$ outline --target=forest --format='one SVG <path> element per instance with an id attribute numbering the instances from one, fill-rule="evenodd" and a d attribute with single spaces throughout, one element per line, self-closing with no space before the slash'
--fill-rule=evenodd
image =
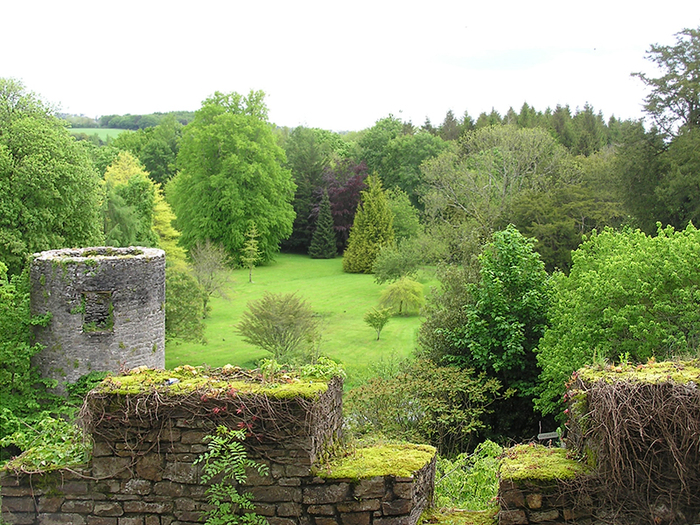
<path id="1" fill-rule="evenodd" d="M 379 338 L 390 315 L 421 315 L 412 359 L 376 370 L 376 376 L 346 392 L 346 405 L 357 434 L 430 442 L 447 458 L 470 452 L 482 441 L 526 440 L 537 434 L 539 424 L 552 429 L 566 421 L 562 399 L 569 376 L 581 366 L 597 362 L 643 363 L 650 359 L 697 357 L 700 339 L 700 235 L 700 141 L 700 28 L 678 32 L 674 46 L 651 45 L 647 58 L 657 66 L 658 76 L 633 73 L 648 89 L 643 120 L 606 119 L 601 108 L 560 106 L 536 109 L 524 102 L 520 108 L 474 116 L 447 111 L 442 122 L 415 124 L 388 114 L 366 130 L 342 133 L 315 128 L 278 126 L 269 121 L 264 92 L 212 94 L 195 113 L 106 116 L 97 121 L 58 115 L 39 97 L 15 79 L 0 79 L 0 447 L 4 458 L 27 448 L 36 439 L 26 428 L 41 428 L 55 436 L 79 404 L 80 397 L 100 374 L 72 385 L 70 400 L 58 399 L 30 363 L 39 348 L 32 343 L 31 325 L 47 321 L 30 317 L 26 269 L 29 256 L 38 251 L 74 246 L 152 246 L 166 250 L 166 328 L 168 341 L 203 339 L 211 303 L 231 267 L 246 268 L 252 281 L 256 267 L 269 264 L 281 253 L 307 254 L 310 261 L 341 257 L 345 273 L 369 274 L 392 290 L 380 307 L 364 317 Z M 317 328 L 302 298 L 271 295 L 251 310 L 239 329 L 281 364 L 297 366 L 320 359 L 313 349 Z M 278 311 L 295 319 L 286 332 L 302 330 L 296 345 L 266 340 L 265 312 Z M 104 141 L 87 133 L 71 136 L 71 126 L 125 129 L 115 138 Z M 428 271 L 440 284 L 425 300 L 415 284 Z"/>

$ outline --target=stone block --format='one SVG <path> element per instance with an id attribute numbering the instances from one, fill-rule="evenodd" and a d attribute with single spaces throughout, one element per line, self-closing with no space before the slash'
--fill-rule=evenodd
<path id="1" fill-rule="evenodd" d="M 551 509 L 551 510 L 535 512 L 531 512 L 529 516 L 530 523 L 539 523 L 556 520 L 559 516 L 559 512 L 555 509 Z"/>
<path id="2" fill-rule="evenodd" d="M 301 479 L 299 478 L 281 478 L 277 480 L 277 484 L 281 486 L 300 486 L 301 484 Z"/>
<path id="3" fill-rule="evenodd" d="M 36 523 L 38 525 L 85 525 L 85 518 L 79 514 L 59 513 L 47 513 L 43 514 L 39 514 Z"/>
<path id="4" fill-rule="evenodd" d="M 127 501 L 123 503 L 123 508 L 125 513 L 155 514 L 171 513 L 173 509 L 173 502 L 150 502 L 138 501 Z"/>
<path id="5" fill-rule="evenodd" d="M 181 484 L 170 481 L 162 481 L 154 484 L 154 492 L 156 495 L 169 496 L 173 498 L 179 497 L 184 495 L 185 491 L 185 487 Z"/>
<path id="6" fill-rule="evenodd" d="M 301 504 L 297 503 L 288 503 L 283 503 L 277 506 L 277 515 L 285 517 L 298 517 L 302 515 L 302 508 Z"/>
<path id="7" fill-rule="evenodd" d="M 88 516 L 86 520 L 86 525 L 118 525 L 117 518 L 108 517 L 104 517 Z"/>
<path id="8" fill-rule="evenodd" d="M 309 505 L 307 508 L 307 512 L 312 515 L 331 516 L 335 515 L 335 507 L 332 505 Z"/>
<path id="9" fill-rule="evenodd" d="M 316 487 L 306 487 L 303 491 L 303 503 L 316 505 L 341 502 L 347 498 L 349 494 L 349 484 L 345 483 L 339 483 Z"/>
<path id="10" fill-rule="evenodd" d="M 255 507 L 255 513 L 265 517 L 269 517 L 277 515 L 277 506 L 273 504 L 257 504 Z"/>
<path id="11" fill-rule="evenodd" d="M 121 490 L 121 494 L 134 495 L 147 495 L 151 493 L 152 487 L 151 482 L 145 479 L 138 479 L 134 478 L 136 479 L 131 479 L 125 482 Z M 138 469 L 138 463 L 137 466 Z"/>
<path id="12" fill-rule="evenodd" d="M 541 494 L 537 493 L 531 493 L 526 495 L 525 499 L 528 507 L 529 508 L 534 510 L 542 508 L 542 504 L 543 498 Z"/>
<path id="13" fill-rule="evenodd" d="M 353 500 L 347 500 L 336 504 L 338 511 L 342 513 L 377 511 L 381 509 L 381 499 L 376 499 Z"/>
<path id="14" fill-rule="evenodd" d="M 393 484 L 393 493 L 397 498 L 410 499 L 413 497 L 416 487 L 415 483 L 397 483 L 399 482 Z"/>
<path id="15" fill-rule="evenodd" d="M 312 519 L 314 519 L 315 525 L 339 525 L 338 521 L 334 518 L 326 517 L 316 517 Z"/>
<path id="16" fill-rule="evenodd" d="M 310 475 L 310 467 L 306 466 L 292 465 L 285 465 L 285 477 L 305 477 Z"/>
<path id="17" fill-rule="evenodd" d="M 252 494 L 254 503 L 289 502 L 300 502 L 302 498 L 302 492 L 300 488 L 292 487 L 264 486 L 266 487 L 252 487 L 249 491 L 246 487 L 246 492 Z"/>
<path id="18" fill-rule="evenodd" d="M 118 503 L 110 502 L 97 502 L 94 507 L 93 513 L 97 516 L 113 516 L 115 517 L 122 516 L 124 513 L 122 506 Z"/>
<path id="19" fill-rule="evenodd" d="M 183 430 L 181 434 L 180 443 L 185 444 L 200 444 L 204 443 L 204 439 L 208 434 L 207 432 L 190 430 Z"/>
<path id="20" fill-rule="evenodd" d="M 164 461 L 161 455 L 157 454 L 148 454 L 139 458 L 136 463 L 136 472 L 139 477 L 145 480 L 156 481 L 161 481 L 163 477 Z"/>
<path id="21" fill-rule="evenodd" d="M 3 497 L 1 502 L 2 504 L 2 513 L 28 512 L 35 512 L 36 509 L 34 500 L 30 497 Z"/>
<path id="22" fill-rule="evenodd" d="M 144 517 L 139 516 L 137 517 L 120 517 L 118 520 L 118 525 L 144 525 Z"/>
<path id="23" fill-rule="evenodd" d="M 512 489 L 505 491 L 499 491 L 499 501 L 501 508 L 509 509 L 513 509 L 520 508 L 524 507 L 525 499 L 522 491 L 518 489 Z"/>
<path id="24" fill-rule="evenodd" d="M 113 455 L 113 450 L 111 446 L 107 443 L 103 441 L 96 441 L 93 446 L 92 457 L 100 457 L 109 456 Z"/>
<path id="25" fill-rule="evenodd" d="M 68 500 L 63 503 L 60 507 L 61 512 L 73 513 L 88 514 L 93 512 L 94 505 L 94 501 L 88 500 Z M 56 512 L 60 509 L 57 509 L 53 512 Z"/>
<path id="26" fill-rule="evenodd" d="M 164 479 L 179 483 L 194 484 L 198 481 L 198 469 L 190 463 L 169 463 L 166 464 L 162 474 L 162 479 Z"/>
<path id="27" fill-rule="evenodd" d="M 161 525 L 159 516 L 146 516 L 144 521 L 144 525 Z"/>
<path id="28" fill-rule="evenodd" d="M 382 501 L 382 511 L 385 516 L 394 516 L 408 514 L 412 511 L 413 504 L 412 500 L 400 499 L 389 501 Z"/>
<path id="29" fill-rule="evenodd" d="M 270 525 L 297 525 L 296 521 L 292 519 L 280 517 L 272 517 L 267 519 Z"/>
<path id="30" fill-rule="evenodd" d="M 498 516 L 498 520 L 499 525 L 526 525 L 529 523 L 526 514 L 524 510 L 519 509 L 517 510 L 500 510 Z"/>
<path id="31" fill-rule="evenodd" d="M 94 477 L 99 478 L 129 478 L 131 477 L 128 470 L 132 465 L 132 459 L 125 457 L 116 457 L 110 456 L 108 457 L 97 457 L 92 459 L 92 472 Z M 68 492 L 70 490 L 63 488 L 64 492 Z"/>
<path id="32" fill-rule="evenodd" d="M 405 515 L 405 516 L 380 517 L 373 520 L 373 525 L 415 525 L 415 519 L 413 519 L 409 516 Z"/>
<path id="33" fill-rule="evenodd" d="M 9 518 L 12 525 L 34 525 L 35 523 L 36 514 L 33 512 L 31 513 L 19 513 L 5 514 L 4 517 Z"/>
<path id="34" fill-rule="evenodd" d="M 384 477 L 379 476 L 368 479 L 362 479 L 353 489 L 353 496 L 356 498 L 383 498 L 386 490 Z"/>
<path id="35" fill-rule="evenodd" d="M 371 513 L 369 512 L 359 512 L 355 513 L 344 513 L 340 515 L 342 525 L 369 525 L 370 521 Z"/>

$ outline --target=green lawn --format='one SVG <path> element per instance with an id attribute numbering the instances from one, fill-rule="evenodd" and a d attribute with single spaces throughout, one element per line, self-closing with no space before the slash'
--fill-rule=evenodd
<path id="1" fill-rule="evenodd" d="M 166 345 L 166 366 L 169 368 L 184 364 L 222 366 L 228 363 L 253 368 L 257 360 L 271 354 L 244 342 L 234 328 L 249 301 L 259 298 L 266 291 L 277 293 L 298 292 L 322 318 L 322 334 L 321 352 L 343 363 L 348 373 L 347 384 L 351 385 L 361 379 L 368 365 L 386 359 L 408 357 L 414 350 L 417 331 L 421 321 L 419 317 L 393 317 L 382 331 L 380 340 L 376 341 L 376 333 L 362 321 L 365 312 L 377 305 L 381 290 L 385 287 L 375 283 L 372 275 L 358 274 L 347 274 L 342 271 L 342 259 L 316 260 L 300 255 L 281 254 L 273 264 L 253 269 L 253 283 L 249 283 L 247 270 L 235 270 L 230 273 L 233 280 L 228 290 L 229 301 L 217 297 L 211 301 L 212 311 L 206 325 L 207 345 L 184 343 Z M 424 282 L 426 295 L 435 281 Z"/>
<path id="2" fill-rule="evenodd" d="M 105 141 L 109 138 L 115 138 L 121 133 L 126 130 L 122 129 L 108 128 L 69 128 L 69 132 L 72 134 L 86 133 L 89 136 L 96 134 L 101 140 Z"/>

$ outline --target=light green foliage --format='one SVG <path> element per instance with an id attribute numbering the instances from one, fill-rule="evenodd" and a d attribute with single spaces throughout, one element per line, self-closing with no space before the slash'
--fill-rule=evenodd
<path id="1" fill-rule="evenodd" d="M 182 244 L 189 249 L 199 240 L 209 239 L 223 246 L 231 257 L 238 257 L 245 242 L 245 232 L 251 220 L 255 220 L 260 235 L 258 239 L 262 262 L 269 262 L 279 250 L 279 241 L 290 236 L 295 213 L 291 204 L 295 190 L 290 171 L 282 167 L 285 161 L 284 151 L 277 145 L 275 136 L 267 119 L 263 92 L 252 92 L 246 97 L 236 94 L 217 93 L 205 101 L 192 122 L 184 129 L 178 156 L 179 173 L 168 184 L 166 194 L 177 216 L 177 225 L 182 233 Z"/>
<path id="2" fill-rule="evenodd" d="M 316 259 L 322 259 L 334 258 L 337 254 L 336 238 L 328 193 L 324 190 L 319 210 L 315 228 L 312 237 L 308 252 L 310 257 Z"/>
<path id="3" fill-rule="evenodd" d="M 364 319 L 365 323 L 375 330 L 377 334 L 377 340 L 379 340 L 381 331 L 391 318 L 391 308 L 374 308 L 364 314 Z"/>
<path id="4" fill-rule="evenodd" d="M 477 510 L 486 510 L 494 507 L 498 491 L 498 469 L 503 448 L 490 440 L 486 440 L 478 445 L 473 453 L 463 453 L 451 459 L 439 455 L 436 467 L 435 496 L 435 507 Z"/>
<path id="5" fill-rule="evenodd" d="M 396 315 L 417 315 L 424 303 L 423 288 L 423 284 L 403 276 L 402 278 L 388 286 L 382 293 L 380 299 L 380 307 L 389 309 Z"/>
<path id="6" fill-rule="evenodd" d="M 594 383 L 598 381 L 603 381 L 610 384 L 620 382 L 643 383 L 655 384 L 669 382 L 681 384 L 696 383 L 700 377 L 700 364 L 697 360 L 689 361 L 668 361 L 658 362 L 652 357 L 646 364 L 636 364 L 626 361 L 622 361 L 617 365 L 598 366 L 594 365 L 581 368 L 577 372 L 582 381 L 586 383 Z M 630 356 L 619 356 L 626 359 Z"/>
<path id="7" fill-rule="evenodd" d="M 325 356 L 320 356 L 315 363 L 310 363 L 302 366 L 300 370 L 301 377 L 316 378 L 325 380 L 329 380 L 336 377 L 344 378 L 347 376 L 343 366 L 335 361 Z"/>
<path id="8" fill-rule="evenodd" d="M 207 451 L 197 458 L 194 463 L 202 465 L 202 483 L 208 484 L 215 479 L 219 480 L 207 488 L 206 493 L 208 502 L 211 507 L 205 514 L 206 518 L 205 525 L 236 525 L 240 524 L 263 525 L 268 523 L 265 518 L 254 513 L 255 507 L 250 493 L 240 494 L 239 487 L 247 481 L 246 468 L 254 469 L 261 475 L 269 475 L 269 469 L 266 464 L 250 460 L 242 443 L 246 436 L 245 430 L 239 430 L 229 429 L 223 426 L 218 426 L 216 434 L 207 436 L 208 440 Z"/>
<path id="9" fill-rule="evenodd" d="M 384 444 L 355 449 L 351 454 L 331 459 L 323 468 L 317 468 L 316 473 L 319 477 L 327 479 L 350 479 L 354 481 L 380 476 L 410 477 L 414 473 L 427 465 L 435 455 L 436 449 L 427 445 L 403 444 Z"/>
<path id="10" fill-rule="evenodd" d="M 415 237 L 421 230 L 421 223 L 420 225 L 418 210 L 412 205 L 406 192 L 398 188 L 394 188 L 387 191 L 388 202 L 393 215 L 394 239 L 398 242 L 406 239 Z"/>
<path id="11" fill-rule="evenodd" d="M 530 445 L 517 445 L 505 451 L 499 472 L 501 479 L 516 481 L 527 481 L 538 482 L 571 479 L 586 472 L 585 466 L 577 461 L 568 457 L 568 450 L 561 448 L 550 448 L 539 445 L 528 444 Z"/>
<path id="12" fill-rule="evenodd" d="M 402 133 L 403 127 L 401 120 L 390 115 L 377 121 L 374 126 L 364 131 L 359 141 L 359 145 L 361 150 L 361 157 L 366 163 L 370 173 L 382 171 L 382 163 L 385 156 L 388 144 Z"/>
<path id="13" fill-rule="evenodd" d="M 53 470 L 85 464 L 88 460 L 92 449 L 91 444 L 78 426 L 71 422 L 59 418 L 45 417 L 30 424 L 25 423 L 21 428 L 12 434 L 0 439 L 0 448 L 14 445 L 24 452 L 3 465 L 1 469 L 15 472 L 28 474 L 48 472 Z"/>
<path id="14" fill-rule="evenodd" d="M 272 353 L 275 359 L 281 362 L 285 362 L 293 358 L 296 351 L 303 345 L 311 345 L 319 336 L 319 321 L 308 303 L 295 294 L 278 294 L 266 292 L 260 300 L 248 302 L 248 310 L 242 316 L 236 327 L 237 331 L 242 335 L 245 341 Z"/>
<path id="15" fill-rule="evenodd" d="M 166 292 L 165 315 L 165 325 L 166 341 L 179 340 L 197 342 L 205 342 L 204 333 L 204 292 L 194 277 L 187 272 L 172 268 L 166 268 Z"/>
<path id="16" fill-rule="evenodd" d="M 655 238 L 638 231 L 627 230 L 619 232 L 611 230 L 592 234 L 573 255 L 573 266 L 569 276 L 555 275 L 550 328 L 546 330 L 538 348 L 538 361 L 542 369 L 540 380 L 542 391 L 537 407 L 545 413 L 557 413 L 562 407 L 559 400 L 564 392 L 564 384 L 575 370 L 596 360 L 615 360 L 619 355 L 628 353 L 633 362 L 644 362 L 652 356 L 663 358 L 696 353 L 700 339 L 700 268 L 696 263 L 700 258 L 700 232 L 690 224 L 684 231 L 676 231 L 670 227 L 658 230 Z"/>
<path id="17" fill-rule="evenodd" d="M 38 370 L 31 363 L 31 358 L 42 349 L 32 341 L 31 325 L 47 323 L 51 317 L 33 318 L 30 313 L 28 271 L 9 280 L 7 276 L 7 267 L 0 261 L 0 438 L 20 430 L 22 426 L 19 420 L 40 418 L 42 410 L 49 408 L 48 403 L 53 399 L 46 392 L 47 381 L 41 378 Z"/>
<path id="18" fill-rule="evenodd" d="M 373 263 L 382 247 L 389 245 L 393 242 L 393 216 L 388 204 L 386 193 L 378 176 L 374 175 L 368 177 L 366 181 L 368 188 L 362 192 L 362 201 L 356 212 L 349 238 L 348 246 L 343 257 L 343 271 L 350 273 L 371 273 Z"/>
<path id="19" fill-rule="evenodd" d="M 0 78 L 0 186 L 0 256 L 13 275 L 21 272 L 27 254 L 44 250 L 101 244 L 103 238 L 100 217 L 100 205 L 101 193 L 99 176 L 93 167 L 86 149 L 72 138 L 61 120 L 53 115 L 53 110 L 15 80 Z"/>
<path id="20" fill-rule="evenodd" d="M 365 384 L 349 391 L 346 396 L 345 411 L 350 430 L 358 434 L 371 433 L 383 435 L 389 438 L 428 442 L 437 447 L 441 453 L 452 454 L 467 450 L 478 433 L 484 429 L 483 419 L 500 386 L 498 381 L 474 374 L 471 370 L 461 370 L 455 367 L 440 367 L 427 360 L 418 360 L 407 364 L 399 371 L 392 375 L 371 378 Z"/>
<path id="21" fill-rule="evenodd" d="M 381 284 L 391 281 L 395 281 L 405 276 L 413 276 L 418 270 L 422 262 L 424 262 L 423 254 L 419 253 L 419 244 L 413 238 L 402 242 L 383 247 L 375 259 L 372 269 L 376 283 Z"/>
<path id="22" fill-rule="evenodd" d="M 175 216 L 170 206 L 166 201 L 161 190 L 158 186 L 156 188 L 153 212 L 153 229 L 158 237 L 158 247 L 164 250 L 166 257 L 166 263 L 167 267 L 172 268 L 178 271 L 185 271 L 187 267 L 186 252 L 177 242 L 181 234 L 174 227 Z"/>
<path id="23" fill-rule="evenodd" d="M 700 95 L 700 82 L 697 71 L 700 67 L 700 29 L 685 29 L 676 34 L 676 46 L 651 45 L 646 57 L 658 66 L 662 73 L 659 77 L 653 78 L 643 73 L 634 73 L 651 91 L 645 99 L 645 110 L 652 118 L 657 127 L 667 134 L 674 135 L 678 132 L 700 127 L 700 109 L 698 102 Z"/>
<path id="24" fill-rule="evenodd" d="M 259 244 L 257 238 L 259 235 L 255 221 L 251 221 L 245 233 L 246 240 L 241 251 L 240 259 L 243 266 L 248 269 L 249 274 L 248 282 L 252 284 L 252 271 L 255 266 L 260 260 L 261 256 L 259 248 Z"/>

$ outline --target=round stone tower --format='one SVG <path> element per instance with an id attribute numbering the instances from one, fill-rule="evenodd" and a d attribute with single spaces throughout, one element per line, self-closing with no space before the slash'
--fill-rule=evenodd
<path id="1" fill-rule="evenodd" d="M 64 383 L 71 383 L 91 371 L 118 371 L 143 365 L 159 368 L 164 368 L 165 324 L 165 255 L 161 249 L 136 247 L 120 248 L 96 247 L 46 251 L 34 255 L 30 269 L 31 291 L 31 310 L 34 315 L 51 314 L 50 322 L 44 327 L 35 327 L 36 340 L 45 347 L 33 360 L 43 375 L 58 381 L 58 391 L 64 391 Z"/>

